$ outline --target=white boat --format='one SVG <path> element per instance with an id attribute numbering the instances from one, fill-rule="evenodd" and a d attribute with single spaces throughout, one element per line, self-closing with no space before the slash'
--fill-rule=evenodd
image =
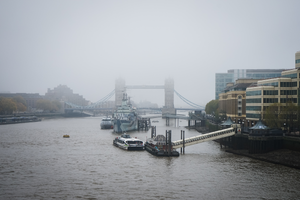
<path id="1" fill-rule="evenodd" d="M 130 137 L 131 136 L 125 133 L 120 136 L 115 138 L 113 141 L 113 145 L 125 150 L 143 150 L 145 149 L 143 141 L 139 139 Z"/>
<path id="2" fill-rule="evenodd" d="M 101 129 L 112 129 L 113 127 L 113 122 L 111 118 L 105 117 L 107 118 L 103 118 L 100 124 Z"/>

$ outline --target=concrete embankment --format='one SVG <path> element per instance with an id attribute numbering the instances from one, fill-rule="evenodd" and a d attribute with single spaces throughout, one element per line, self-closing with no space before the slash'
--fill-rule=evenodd
<path id="1" fill-rule="evenodd" d="M 227 149 L 224 151 L 228 152 L 244 156 L 259 160 L 282 165 L 298 169 L 300 169 L 300 152 L 284 149 L 277 150 L 270 152 L 262 154 L 250 154 L 249 155 L 248 150 L 239 150 Z"/>
<path id="2" fill-rule="evenodd" d="M 91 116 L 84 113 L 19 113 L 21 114 L 7 115 L 0 115 L 0 118 L 4 118 L 17 117 L 24 116 L 22 117 L 35 116 L 42 119 L 55 118 L 73 117 L 87 117 Z"/>
<path id="3" fill-rule="evenodd" d="M 282 140 L 282 148 L 280 149 L 264 153 L 249 153 L 249 145 L 247 145 L 241 149 L 226 148 L 225 151 L 231 153 L 252 158 L 255 159 L 271 163 L 278 164 L 298 169 L 300 169 L 300 138 L 298 137 L 291 137 L 285 136 Z M 203 134 L 210 132 L 204 128 L 206 127 L 202 127 L 200 128 L 196 128 L 197 131 Z M 221 141 L 217 141 L 215 142 L 219 142 Z M 247 137 L 246 140 L 248 141 Z M 248 142 L 244 143 L 247 144 Z"/>

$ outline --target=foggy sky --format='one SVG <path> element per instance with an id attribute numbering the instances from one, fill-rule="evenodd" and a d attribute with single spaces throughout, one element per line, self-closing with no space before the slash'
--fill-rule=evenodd
<path id="1" fill-rule="evenodd" d="M 0 0 L 0 92 L 7 91 L 14 93 L 37 93 L 44 95 L 48 88 L 52 89 L 60 84 L 67 85 L 76 93 L 93 102 L 101 99 L 114 89 L 116 79 L 121 77 L 125 80 L 127 85 L 163 85 L 166 78 L 174 78 L 175 90 L 183 96 L 196 104 L 204 105 L 214 98 L 215 84 L 215 73 L 224 73 L 231 69 L 291 69 L 295 67 L 295 53 L 300 50 L 300 0 L 249 0 L 165 1 L 87 1 L 65 0 L 37 1 L 28 0 L 24 1 Z M 156 90 L 135 90 L 128 92 L 133 101 L 149 100 L 160 105 L 164 105 L 164 92 Z M 176 98 L 175 106 L 184 106 L 184 103 Z"/>

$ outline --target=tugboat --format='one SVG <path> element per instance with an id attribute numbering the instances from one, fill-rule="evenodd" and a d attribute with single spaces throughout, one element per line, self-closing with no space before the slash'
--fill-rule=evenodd
<path id="1" fill-rule="evenodd" d="M 113 141 L 113 145 L 122 149 L 127 150 L 143 150 L 145 149 L 144 144 L 145 143 L 141 140 L 136 138 L 132 138 L 127 134 L 125 133 L 120 136 L 121 137 L 116 137 Z"/>
<path id="2" fill-rule="evenodd" d="M 135 108 L 133 108 L 130 102 L 130 98 L 128 101 L 127 96 L 127 94 L 125 93 L 123 94 L 122 105 L 120 106 L 118 106 L 113 116 L 114 120 L 113 121 L 114 132 L 117 133 L 122 133 L 130 131 L 133 131 L 138 129 L 138 121 L 139 117 L 138 116 Z"/>
<path id="3" fill-rule="evenodd" d="M 147 151 L 153 155 L 157 156 L 166 157 L 177 157 L 179 156 L 179 152 L 172 148 L 172 146 L 171 145 L 170 152 L 169 154 L 168 150 L 169 152 L 169 145 L 166 145 L 166 137 L 163 135 L 158 135 L 153 138 L 148 138 L 145 144 L 145 147 L 146 151 Z"/>
<path id="4" fill-rule="evenodd" d="M 107 117 L 105 118 L 103 118 L 100 124 L 101 129 L 113 129 L 113 123 L 111 118 Z"/>

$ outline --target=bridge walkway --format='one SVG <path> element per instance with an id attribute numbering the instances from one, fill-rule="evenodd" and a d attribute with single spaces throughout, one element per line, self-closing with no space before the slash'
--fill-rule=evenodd
<path id="1" fill-rule="evenodd" d="M 209 133 L 196 136 L 184 139 L 184 143 L 183 145 L 183 140 L 179 140 L 171 142 L 174 149 L 181 148 L 182 148 L 184 144 L 184 147 L 196 144 L 203 142 L 219 139 L 235 135 L 235 132 L 236 128 L 232 127 L 230 128 L 224 129 L 217 131 Z"/>

